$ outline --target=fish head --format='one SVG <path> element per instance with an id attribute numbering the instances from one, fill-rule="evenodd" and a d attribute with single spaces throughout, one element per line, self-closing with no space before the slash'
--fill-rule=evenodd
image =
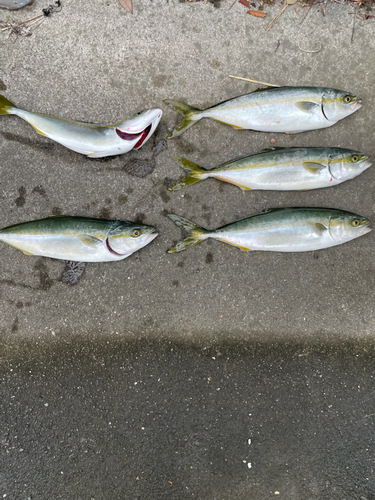
<path id="1" fill-rule="evenodd" d="M 128 256 L 147 245 L 159 235 L 154 227 L 150 226 L 127 222 L 128 221 L 119 221 L 109 232 L 106 239 L 106 245 L 108 250 L 113 254 L 123 258 Z"/>
<path id="2" fill-rule="evenodd" d="M 333 89 L 326 89 L 322 98 L 322 110 L 323 114 L 328 121 L 336 122 L 350 115 L 362 107 L 362 100 L 351 93 Z"/>
<path id="3" fill-rule="evenodd" d="M 360 152 L 352 150 L 338 150 L 335 154 L 331 155 L 329 162 L 329 167 L 332 177 L 340 181 L 348 180 L 355 177 L 364 171 L 372 165 L 372 163 L 369 156 L 365 155 Z"/>
<path id="4" fill-rule="evenodd" d="M 371 222 L 370 220 L 364 217 L 348 212 L 341 211 L 336 215 L 330 217 L 328 225 L 329 233 L 333 240 L 342 243 L 346 242 L 364 235 L 373 230 L 369 226 Z"/>
<path id="5" fill-rule="evenodd" d="M 137 113 L 126 120 L 116 125 L 115 129 L 117 134 L 122 140 L 127 142 L 129 146 L 128 152 L 132 149 L 139 149 L 144 144 L 145 144 L 154 132 L 158 125 L 162 116 L 162 110 L 158 108 L 154 108 L 146 110 Z"/>

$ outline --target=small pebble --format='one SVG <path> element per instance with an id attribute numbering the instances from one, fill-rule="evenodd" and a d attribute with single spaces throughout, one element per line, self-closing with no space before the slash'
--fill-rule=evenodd
<path id="1" fill-rule="evenodd" d="M 277 143 L 276 142 L 276 141 L 273 137 L 271 140 L 272 145 L 273 144 Z"/>

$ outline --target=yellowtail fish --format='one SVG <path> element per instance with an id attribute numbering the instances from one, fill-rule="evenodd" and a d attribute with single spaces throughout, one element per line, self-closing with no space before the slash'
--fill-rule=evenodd
<path id="1" fill-rule="evenodd" d="M 310 87 L 280 87 L 260 89 L 251 93 L 225 101 L 205 110 L 200 110 L 174 100 L 166 99 L 165 103 L 183 115 L 184 119 L 175 129 L 169 138 L 177 137 L 202 118 L 210 118 L 238 129 L 251 129 L 256 131 L 271 132 L 297 133 L 329 127 L 358 110 L 362 105 L 362 100 L 347 92 L 330 88 Z"/>
<path id="2" fill-rule="evenodd" d="M 334 186 L 357 176 L 372 165 L 369 157 L 357 151 L 340 148 L 274 148 L 239 159 L 233 160 L 211 170 L 207 170 L 184 158 L 172 154 L 173 159 L 189 174 L 168 189 L 177 190 L 209 178 L 215 178 L 235 185 L 244 190 L 308 190 Z"/>
<path id="3" fill-rule="evenodd" d="M 56 216 L 39 220 L 22 223 L 7 227 L 0 230 L 0 240 L 18 249 L 27 254 L 77 262 L 101 262 L 118 261 L 124 259 L 148 244 L 158 236 L 155 228 L 126 221 L 114 220 L 93 219 L 81 217 L 63 216 Z"/>
<path id="4" fill-rule="evenodd" d="M 0 96 L 0 114 L 9 114 L 18 116 L 31 124 L 38 133 L 55 141 L 76 152 L 95 158 L 110 156 L 126 153 L 133 149 L 139 149 L 152 135 L 160 121 L 162 114 L 162 109 L 154 108 L 142 111 L 115 125 L 106 125 L 88 124 L 80 122 L 61 119 L 42 114 L 34 113 L 22 110 L 16 107 L 3 96 Z"/>
<path id="5" fill-rule="evenodd" d="M 371 231 L 369 219 L 341 210 L 320 208 L 282 208 L 280 209 L 271 209 L 214 230 L 207 230 L 186 219 L 172 214 L 168 216 L 172 221 L 188 233 L 187 237 L 179 242 L 167 252 L 174 253 L 182 251 L 208 238 L 213 238 L 237 247 L 244 251 L 255 250 L 283 252 L 304 252 L 322 249 L 338 245 L 359 237 Z"/>

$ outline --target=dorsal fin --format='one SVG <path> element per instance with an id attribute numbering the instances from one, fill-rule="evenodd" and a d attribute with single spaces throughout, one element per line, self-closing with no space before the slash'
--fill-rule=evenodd
<path id="1" fill-rule="evenodd" d="M 250 93 L 262 92 L 260 91 L 270 90 L 274 90 L 280 87 L 267 86 L 265 87 L 260 87 Z"/>

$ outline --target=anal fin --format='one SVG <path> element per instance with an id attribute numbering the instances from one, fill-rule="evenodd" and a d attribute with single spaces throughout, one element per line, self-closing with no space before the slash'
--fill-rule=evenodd
<path id="1" fill-rule="evenodd" d="M 34 255 L 33 253 L 23 250 L 23 249 L 16 246 L 12 244 L 5 242 L 6 243 L 10 246 L 19 250 L 23 253 L 27 255 Z"/>

